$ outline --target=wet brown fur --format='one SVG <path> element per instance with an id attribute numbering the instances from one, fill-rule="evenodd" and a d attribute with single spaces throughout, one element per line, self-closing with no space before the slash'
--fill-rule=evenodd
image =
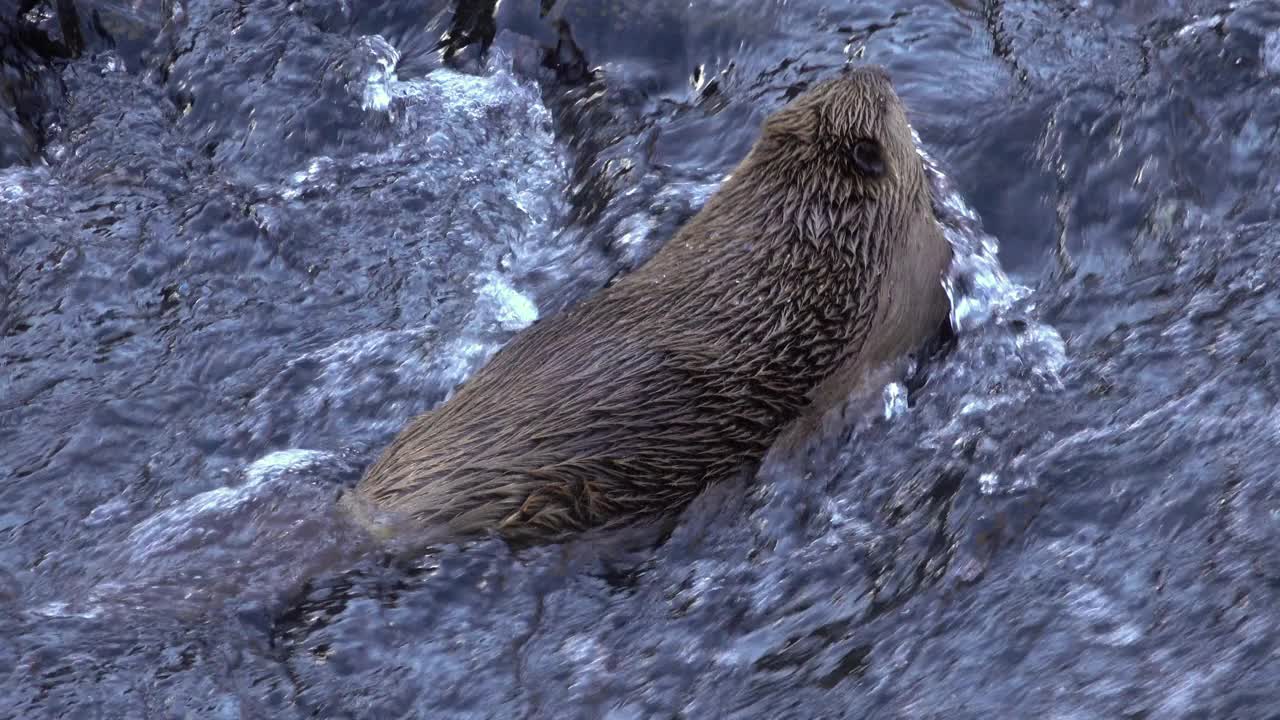
<path id="1" fill-rule="evenodd" d="M 754 148 L 712 198 L 653 258 L 621 281 L 518 335 L 442 406 L 411 421 L 361 480 L 348 504 L 369 527 L 380 513 L 461 536 L 494 531 L 511 540 L 542 540 L 680 509 L 707 485 L 754 466 L 784 428 L 808 424 L 843 399 L 877 368 L 917 347 L 941 326 L 949 307 L 940 282 L 951 252 L 932 214 L 927 181 L 901 104 L 883 70 L 862 67 L 820 84 L 769 117 Z M 862 172 L 853 158 L 858 140 L 878 143 L 884 174 Z"/>

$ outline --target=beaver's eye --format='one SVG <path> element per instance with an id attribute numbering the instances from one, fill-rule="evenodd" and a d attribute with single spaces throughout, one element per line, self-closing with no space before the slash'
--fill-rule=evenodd
<path id="1" fill-rule="evenodd" d="M 885 174 L 886 168 L 881 146 L 873 140 L 867 139 L 859 139 L 854 142 L 851 151 L 852 162 L 857 171 L 864 176 L 871 178 L 877 178 Z"/>

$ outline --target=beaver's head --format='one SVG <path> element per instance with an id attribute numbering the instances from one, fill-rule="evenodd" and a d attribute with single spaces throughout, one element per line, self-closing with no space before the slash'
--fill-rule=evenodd
<path id="1" fill-rule="evenodd" d="M 928 188 L 922 160 L 917 151 L 903 105 L 884 70 L 871 65 L 845 70 L 838 76 L 819 83 L 770 116 L 747 164 L 753 174 L 769 176 L 766 183 L 790 198 L 790 202 L 814 209 L 823 208 L 832 219 L 857 215 L 858 222 L 899 227 L 909 215 L 929 208 Z"/>

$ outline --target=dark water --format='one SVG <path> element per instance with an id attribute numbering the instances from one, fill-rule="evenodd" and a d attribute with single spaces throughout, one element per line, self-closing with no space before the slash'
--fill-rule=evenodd
<path id="1" fill-rule="evenodd" d="M 530 3 L 164 2 L 37 5 L 0 1 L 0 717 L 292 717 L 818 718 L 1273 718 L 1280 712 L 1280 367 L 1280 4 L 1273 2 L 673 2 Z M 938 168 L 938 209 L 961 253 L 952 280 L 960 342 L 909 396 L 836 427 L 801 452 L 771 456 L 753 481 L 711 490 L 682 515 L 664 542 L 647 529 L 514 555 L 498 542 L 450 548 L 408 565 L 360 550 L 332 512 L 333 500 L 409 416 L 438 402 L 515 332 L 646 259 L 747 150 L 764 115 L 853 56 L 887 65 Z"/>

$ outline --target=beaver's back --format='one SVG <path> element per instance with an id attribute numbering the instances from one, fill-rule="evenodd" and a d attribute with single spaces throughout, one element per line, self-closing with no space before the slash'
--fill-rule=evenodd
<path id="1" fill-rule="evenodd" d="M 463 535 L 494 528 L 509 537 L 548 536 L 604 525 L 614 518 L 633 518 L 667 511 L 686 504 L 707 483 L 723 479 L 742 467 L 744 459 L 761 455 L 782 423 L 793 417 L 804 403 L 807 383 L 768 383 L 755 376 L 759 368 L 726 364 L 723 350 L 699 340 L 697 334 L 674 332 L 661 315 L 630 312 L 623 285 L 616 297 L 600 297 L 568 312 L 539 322 L 502 350 L 446 404 L 415 419 L 367 472 L 357 491 L 379 508 L 429 524 L 440 523 Z"/>

